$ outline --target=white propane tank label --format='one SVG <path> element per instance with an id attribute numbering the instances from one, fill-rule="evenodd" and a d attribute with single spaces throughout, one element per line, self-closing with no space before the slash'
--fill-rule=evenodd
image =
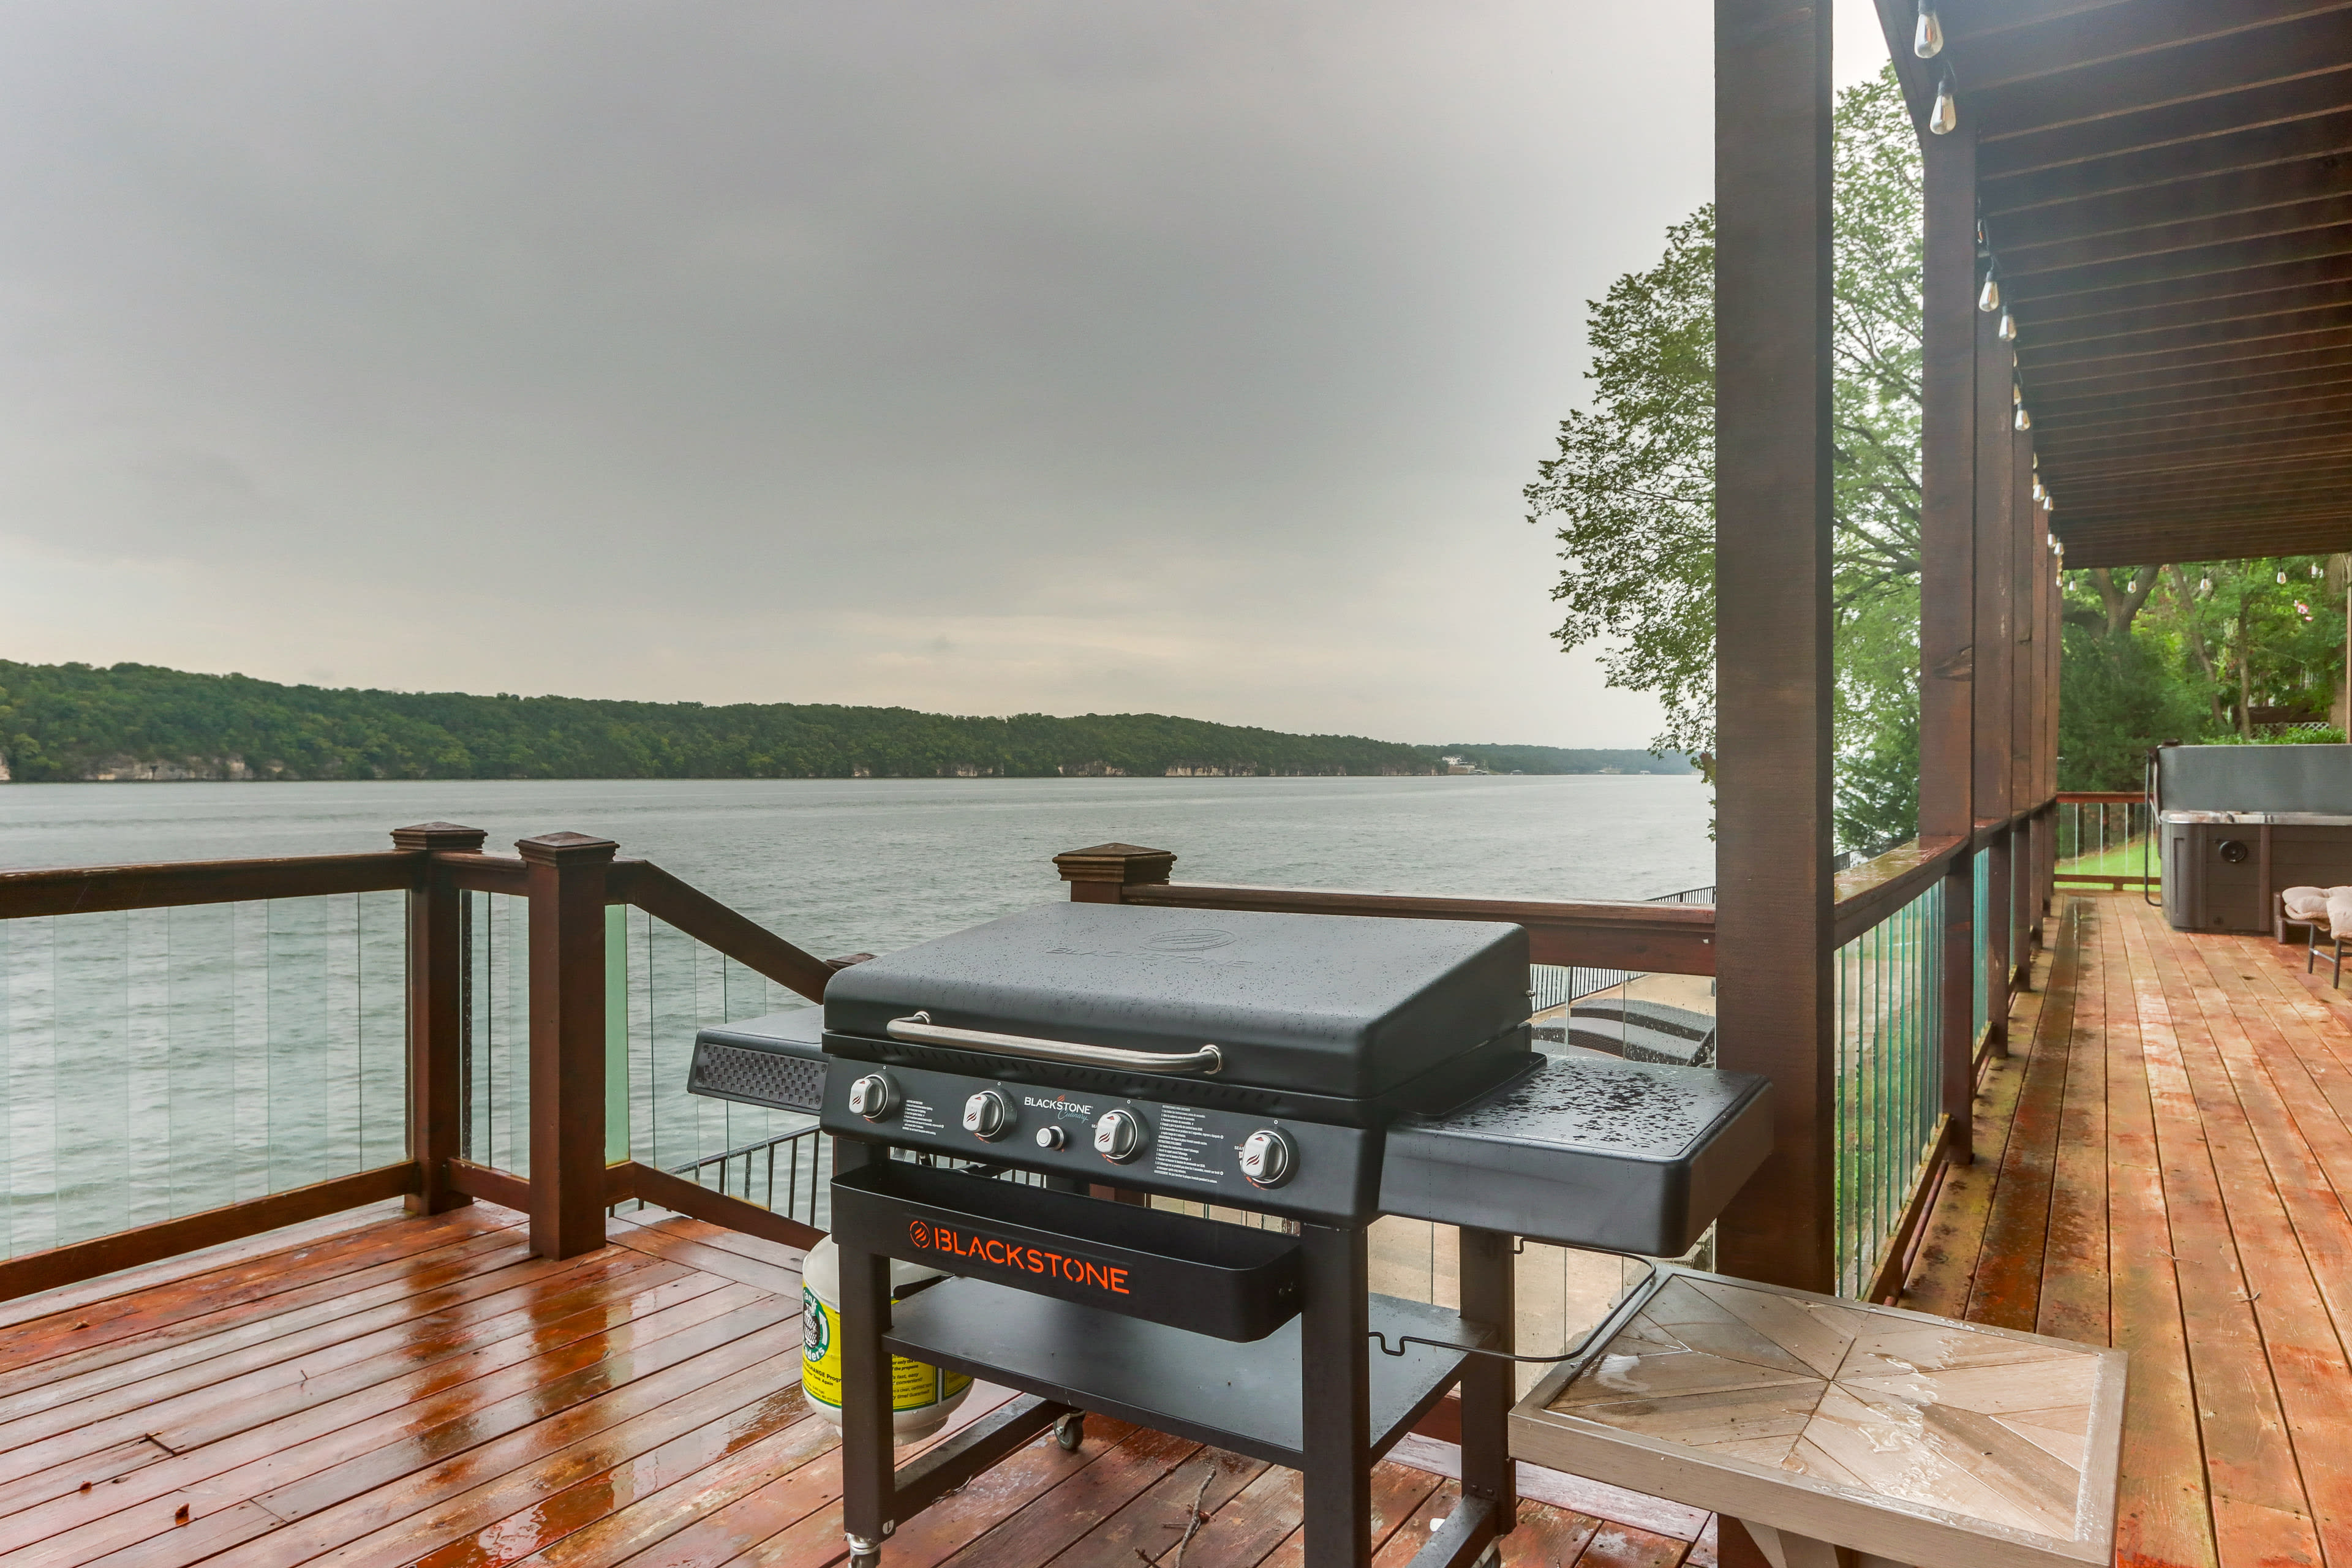
<path id="1" fill-rule="evenodd" d="M 803 1388 L 816 1412 L 838 1423 L 842 1387 L 837 1247 L 829 1237 L 808 1254 L 803 1268 Z M 895 1438 L 902 1444 L 936 1431 L 964 1400 L 973 1381 L 968 1376 L 893 1355 L 890 1367 Z M 939 1271 L 904 1262 L 893 1262 L 893 1289 L 935 1276 Z"/>

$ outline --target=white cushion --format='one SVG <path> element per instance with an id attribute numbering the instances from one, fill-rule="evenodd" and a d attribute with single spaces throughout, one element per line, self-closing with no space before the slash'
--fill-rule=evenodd
<path id="1" fill-rule="evenodd" d="M 2287 918 L 2300 921 L 2318 921 L 2326 916 L 2328 896 L 2326 889 L 2311 886 L 2299 886 L 2287 889 L 2281 894 Z"/>
<path id="2" fill-rule="evenodd" d="M 2352 938 L 2352 886 L 2334 888 L 2328 890 L 2326 908 L 2331 937 Z"/>

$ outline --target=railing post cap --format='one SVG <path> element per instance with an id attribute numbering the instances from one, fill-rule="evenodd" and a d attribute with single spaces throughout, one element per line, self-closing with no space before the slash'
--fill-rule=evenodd
<path id="1" fill-rule="evenodd" d="M 396 847 L 406 850 L 449 851 L 479 851 L 487 839 L 487 831 L 437 821 L 392 829 L 391 837 Z"/>
<path id="2" fill-rule="evenodd" d="M 619 847 L 615 841 L 570 831 L 562 831 L 523 838 L 516 841 L 516 848 L 524 861 L 541 864 L 562 865 L 593 862 L 610 862 Z"/>
<path id="3" fill-rule="evenodd" d="M 1107 882 L 1125 885 L 1167 882 L 1176 857 L 1173 852 L 1119 843 L 1108 843 L 1057 854 L 1053 859 L 1064 880 L 1074 882 Z"/>

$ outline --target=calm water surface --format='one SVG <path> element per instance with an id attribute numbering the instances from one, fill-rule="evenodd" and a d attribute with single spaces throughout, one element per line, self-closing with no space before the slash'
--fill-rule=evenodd
<path id="1" fill-rule="evenodd" d="M 1050 863 L 1058 851 L 1116 839 L 1175 851 L 1176 879 L 1549 899 L 1643 898 L 1713 881 L 1707 794 L 1697 776 L 1158 780 L 719 781 L 18 785 L 0 787 L 0 868 L 325 853 L 385 847 L 390 827 L 438 818 L 487 829 L 493 850 L 529 834 L 568 829 L 613 837 L 626 854 L 652 859 L 804 947 L 823 952 L 889 951 L 1064 893 Z"/>

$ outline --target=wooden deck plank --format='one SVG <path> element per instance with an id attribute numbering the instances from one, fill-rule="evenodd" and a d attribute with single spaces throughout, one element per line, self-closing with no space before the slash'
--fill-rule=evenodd
<path id="1" fill-rule="evenodd" d="M 235 1303 L 259 1300 L 490 1229 L 504 1228 L 504 1223 L 474 1216 L 470 1207 L 425 1218 L 410 1225 L 384 1226 L 335 1235 L 296 1248 L 284 1249 L 171 1282 L 153 1290 L 137 1289 L 80 1305 L 55 1310 L 13 1327 L 0 1346 L 0 1376 L 13 1373 L 53 1356 L 143 1333 L 184 1319 L 206 1316 Z"/>
<path id="2" fill-rule="evenodd" d="M 1969 1320 L 2009 1328 L 2031 1329 L 2038 1320 L 2063 1110 L 2067 1091 L 2074 1020 L 2074 947 L 2070 941 L 2060 945 L 2061 966 L 2012 1017 L 2011 1057 L 2023 1057 L 2022 1071 L 1985 1224 L 1981 1248 L 1963 1315 Z"/>
<path id="3" fill-rule="evenodd" d="M 327 1469 L 355 1488 L 367 1467 L 353 1462 L 369 1454 L 395 1472 L 535 1420 L 651 1370 L 742 1339 L 745 1328 L 796 1319 L 796 1312 L 766 1297 L 709 1319 L 702 1315 L 727 1294 L 722 1289 L 636 1319 L 617 1300 L 610 1313 L 585 1314 L 558 1347 L 541 1350 L 527 1337 L 487 1347 L 468 1365 L 436 1367 L 323 1404 L 135 1472 L 102 1504 L 77 1497 L 60 1498 L 0 1522 L 0 1548 L 14 1539 L 39 1544 L 24 1547 L 26 1563 L 78 1563 L 173 1528 L 173 1513 L 184 1502 L 199 1517 L 234 1499 L 253 1498 Z"/>
<path id="4" fill-rule="evenodd" d="M 1029 1568 L 1050 1560 L 1201 1449 L 1197 1443 L 1152 1431 L 1135 1428 L 1086 1468 L 949 1559 L 956 1568 Z M 1097 1441 L 1090 1418 L 1087 1447 Z"/>
<path id="5" fill-rule="evenodd" d="M 789 1415 L 802 1410 L 797 1379 L 780 1384 L 772 1359 L 757 1356 L 730 1370 L 711 1359 L 693 1357 L 518 1430 L 402 1474 L 341 1500 L 326 1500 L 324 1488 L 295 1488 L 260 1495 L 258 1502 L 294 1522 L 240 1552 L 240 1568 L 285 1568 L 332 1551 L 335 1563 L 355 1568 L 411 1563 L 446 1541 L 465 1536 L 697 1426 L 761 1408 Z"/>
<path id="6" fill-rule="evenodd" d="M 103 1395 L 109 1390 L 328 1325 L 331 1332 L 363 1312 L 382 1311 L 380 1321 L 396 1321 L 414 1313 L 418 1298 L 450 1290 L 449 1300 L 465 1299 L 464 1282 L 529 1259 L 528 1242 L 494 1231 L 260 1300 L 235 1305 L 148 1333 L 70 1352 L 0 1377 L 0 1421 L 12 1421 L 51 1407 Z"/>
<path id="7" fill-rule="evenodd" d="M 523 1278 L 466 1303 L 337 1341 L 283 1348 L 279 1341 L 134 1384 L 0 1428 L 0 1480 L 9 1479 L 125 1437 L 145 1433 L 181 1451 L 275 1415 L 560 1320 L 596 1303 L 608 1282 L 667 1270 L 665 1278 L 691 1281 L 698 1290 L 712 1288 L 691 1272 L 630 1254 L 622 1259 L 598 1255 L 557 1267 L 520 1263 L 509 1272 Z"/>
<path id="8" fill-rule="evenodd" d="M 2100 957 L 2107 1029 L 2107 1079 L 2112 1343 L 2131 1352 L 2118 1486 L 2117 1561 L 2126 1568 L 2212 1568 L 2219 1563 L 2205 1478 L 2203 1438 L 2192 1386 L 2169 1213 L 2167 1207 L 2135 984 L 2123 928 L 2136 914 L 2111 900 L 2100 901 Z"/>
<path id="9" fill-rule="evenodd" d="M 713 1246 L 698 1237 L 695 1228 L 704 1224 L 681 1215 L 641 1225 L 620 1215 L 608 1218 L 607 1236 L 616 1245 L 704 1270 L 728 1279 L 782 1294 L 797 1302 L 802 1287 L 798 1267 L 788 1268 Z"/>
<path id="10" fill-rule="evenodd" d="M 2134 965 L 2145 1058 L 2150 1086 L 2189 1359 L 2210 1492 L 2276 1514 L 2309 1516 L 2232 1229 L 2212 1141 L 2235 1151 L 2227 1125 L 2209 1127 L 2204 1112 L 2215 1103 L 2200 1104 L 2188 1063 L 2205 1049 L 2202 1019 L 2183 990 L 2168 949 L 2169 931 L 2141 919 L 2126 925 L 2126 940 Z M 2251 1170 L 2232 1169 L 2233 1180 L 2268 1182 L 2257 1158 Z M 2242 1568 L 2217 1529 L 2222 1568 Z"/>
<path id="11" fill-rule="evenodd" d="M 2100 924 L 2094 901 L 2058 897 L 2051 985 L 2069 985 L 2074 993 L 2064 1047 L 2069 1062 L 2052 1165 L 2049 1222 L 2034 1331 L 2095 1345 L 2108 1343 L 2111 1330 L 2108 1166 L 2106 1142 L 2106 990 L 2094 971 Z"/>
<path id="12" fill-rule="evenodd" d="M 1374 1568 L 1383 1568 L 1397 1557 L 1401 1543 L 1408 1543 L 1415 1550 L 1427 1540 L 1426 1518 L 1433 1517 L 1427 1505 L 1446 1483 L 1444 1478 L 1385 1460 L 1373 1468 L 1370 1491 L 1372 1519 L 1371 1542 Z M 1299 1568 L 1303 1562 L 1304 1529 L 1294 1527 L 1258 1563 L 1258 1568 Z M 1582 1542 L 1555 1539 L 1551 1542 L 1551 1556 L 1565 1563 Z M 1531 1540 L 1540 1532 L 1533 1527 L 1524 1533 Z"/>
<path id="13" fill-rule="evenodd" d="M 1203 1447 L 1052 1559 L 1054 1568 L 1132 1568 L 1139 1560 L 1154 1563 L 1175 1548 L 1197 1498 L 1201 1509 L 1213 1515 L 1269 1468 L 1261 1462 L 1221 1450 Z"/>
<path id="14" fill-rule="evenodd" d="M 0 1330 L 112 1298 L 131 1289 L 153 1289 L 193 1275 L 209 1273 L 255 1258 L 306 1246 L 343 1232 L 366 1228 L 404 1217 L 404 1199 L 393 1198 L 39 1293 L 0 1302 Z M 474 1218 L 506 1224 L 517 1223 L 522 1215 L 487 1207 Z"/>
<path id="15" fill-rule="evenodd" d="M 2352 1253 L 2352 1230 L 2320 1171 L 2319 1162 L 2253 1043 L 2253 1033 L 2275 1034 L 2255 990 L 2251 957 L 2234 942 L 2191 944 L 2176 937 L 2172 945 L 2204 1016 L 2211 1060 L 2191 1060 L 2193 1074 L 2223 1079 L 2200 1100 L 2209 1125 L 2224 1131 L 2228 1142 L 2215 1141 L 2216 1157 L 2234 1174 L 2225 1192 L 2231 1227 L 2305 1500 L 2325 1554 L 2333 1561 L 2352 1562 L 2352 1472 L 2343 1457 L 2352 1453 L 2352 1368 L 2314 1268 L 2315 1258 Z M 2327 1192 L 2326 1201 L 2310 1202 L 2315 1188 Z"/>

